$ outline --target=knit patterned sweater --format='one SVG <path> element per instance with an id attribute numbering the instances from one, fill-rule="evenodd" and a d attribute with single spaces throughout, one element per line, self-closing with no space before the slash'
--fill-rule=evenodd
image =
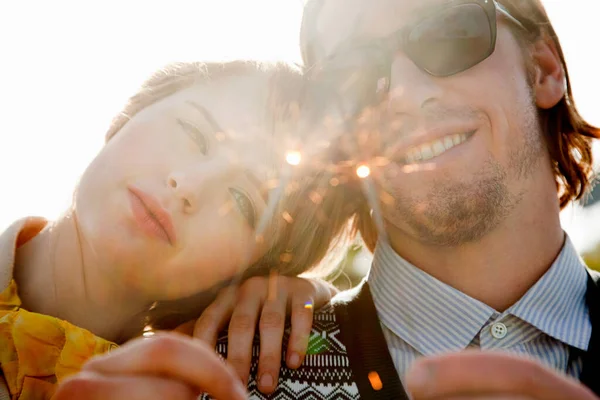
<path id="1" fill-rule="evenodd" d="M 361 330 L 356 328 L 372 326 L 379 327 L 368 285 L 364 284 L 354 289 L 340 294 L 328 305 L 315 312 L 307 354 L 303 365 L 296 370 L 281 368 L 278 386 L 272 394 L 266 395 L 259 391 L 257 374 L 258 366 L 259 342 L 255 338 L 250 376 L 248 383 L 249 399 L 302 400 L 306 399 L 349 400 L 364 398 L 383 399 L 407 399 L 401 385 L 390 356 L 381 330 L 373 329 Z M 227 354 L 227 335 L 220 338 L 217 344 L 217 352 L 225 358 Z M 289 328 L 285 331 L 283 342 L 287 343 L 290 334 Z M 285 365 L 285 354 L 282 355 L 282 365 Z M 364 305 L 373 307 L 372 310 L 364 309 Z M 209 395 L 203 395 L 201 399 L 210 399 Z M 368 361 L 364 356 L 364 352 L 369 353 Z M 362 360 L 366 362 L 352 362 Z"/>
<path id="2" fill-rule="evenodd" d="M 409 400 L 402 385 L 390 356 L 367 281 L 355 288 L 336 296 L 330 304 L 315 312 L 313 325 L 307 354 L 304 364 L 297 370 L 281 367 L 277 389 L 272 394 L 266 395 L 258 391 L 258 372 L 259 341 L 255 339 L 248 389 L 250 399 L 305 400 L 395 399 Z M 580 378 L 582 382 L 600 396 L 600 324 L 600 289 L 597 285 L 598 275 L 593 273 L 588 282 L 587 298 L 593 329 L 587 353 L 583 355 L 583 370 Z M 217 352 L 225 358 L 227 354 L 227 336 L 223 335 L 217 343 Z M 283 342 L 286 343 L 289 336 L 289 327 L 285 333 Z M 281 365 L 285 365 L 285 355 L 283 353 Z M 200 399 L 210 399 L 209 395 L 202 395 Z"/>

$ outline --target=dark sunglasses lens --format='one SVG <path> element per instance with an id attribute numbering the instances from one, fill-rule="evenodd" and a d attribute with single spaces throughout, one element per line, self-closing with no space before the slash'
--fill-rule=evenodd
<path id="1" fill-rule="evenodd" d="M 416 65 L 435 76 L 447 76 L 461 72 L 479 63 L 488 57 L 493 51 L 494 43 L 492 43 L 492 28 L 486 12 L 480 5 L 472 3 L 449 7 L 423 20 L 411 30 L 408 39 L 407 52 Z"/>

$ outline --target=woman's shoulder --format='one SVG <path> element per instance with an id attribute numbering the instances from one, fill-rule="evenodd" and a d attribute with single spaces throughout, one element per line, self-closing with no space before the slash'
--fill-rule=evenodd
<path id="1" fill-rule="evenodd" d="M 27 217 L 16 221 L 12 224 L 0 234 L 0 291 L 6 290 L 9 286 L 13 278 L 13 271 L 15 260 L 16 249 L 21 245 L 37 235 L 48 223 L 46 219 L 39 217 Z"/>
<path id="2" fill-rule="evenodd" d="M 10 310 L 0 308 L 0 381 L 4 377 L 5 382 L 11 394 L 22 393 L 26 385 L 35 385 L 36 391 L 42 391 L 49 394 L 54 390 L 55 382 L 60 382 L 65 378 L 79 371 L 84 363 L 93 356 L 105 353 L 117 347 L 116 344 L 103 339 L 86 330 L 54 317 L 28 311 L 18 307 Z M 0 382 L 0 395 L 2 392 L 2 382 Z"/>

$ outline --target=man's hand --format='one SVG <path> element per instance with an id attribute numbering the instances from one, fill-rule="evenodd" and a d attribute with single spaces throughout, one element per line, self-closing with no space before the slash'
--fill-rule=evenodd
<path id="1" fill-rule="evenodd" d="M 246 391 L 233 371 L 220 359 L 216 353 L 203 342 L 175 333 L 159 333 L 152 337 L 134 340 L 105 355 L 93 358 L 85 364 L 81 372 L 68 378 L 59 385 L 52 400 L 78 399 L 147 400 L 157 399 L 196 400 L 200 393 L 205 392 L 218 399 L 227 399 L 244 400 L 247 396 Z"/>
<path id="2" fill-rule="evenodd" d="M 184 324 L 178 331 L 190 334 L 205 341 L 214 348 L 218 334 L 229 322 L 228 341 L 228 362 L 232 365 L 243 382 L 247 382 L 251 364 L 252 346 L 257 324 L 259 324 L 260 346 L 258 373 L 258 388 L 264 393 L 270 393 L 276 388 L 281 362 L 283 333 L 287 313 L 291 313 L 291 333 L 287 346 L 286 363 L 289 368 L 298 368 L 302 363 L 306 353 L 313 320 L 313 310 L 327 303 L 337 292 L 335 288 L 323 280 L 296 278 L 272 275 L 268 278 L 255 277 L 247 280 L 238 288 L 229 288 L 222 291 L 214 302 L 208 307 L 197 321 Z"/>
<path id="3" fill-rule="evenodd" d="M 406 385 L 414 400 L 437 399 L 494 399 L 563 400 L 567 399 L 580 400 L 599 400 L 591 391 L 576 380 L 549 369 L 534 361 L 525 358 L 498 352 L 467 351 L 435 357 L 425 357 L 416 361 L 406 376 Z"/>

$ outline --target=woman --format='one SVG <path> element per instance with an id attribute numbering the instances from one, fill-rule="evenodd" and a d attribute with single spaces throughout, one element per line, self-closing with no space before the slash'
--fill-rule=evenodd
<path id="1" fill-rule="evenodd" d="M 281 133 L 294 131 L 287 121 L 301 103 L 303 83 L 299 73 L 283 65 L 261 66 L 243 61 L 224 64 L 179 64 L 163 69 L 150 78 L 114 120 L 107 135 L 107 143 L 85 171 L 76 190 L 72 209 L 52 225 L 37 217 L 16 222 L 0 239 L 0 342 L 0 365 L 11 398 L 49 398 L 63 378 L 76 372 L 93 355 L 104 353 L 147 330 L 168 313 L 161 313 L 161 304 L 187 304 L 198 293 L 211 292 L 238 277 L 263 276 L 272 271 L 293 277 L 322 262 L 334 239 L 344 238 L 353 209 L 338 206 L 334 187 L 316 202 L 313 194 L 321 192 L 329 178 L 322 173 L 312 177 L 299 168 L 283 176 L 276 175 L 283 165 L 285 146 L 299 141 L 297 136 L 286 136 Z M 158 345 L 162 369 L 177 352 L 172 350 L 180 344 L 199 351 L 198 365 L 205 373 L 229 375 L 213 353 L 197 343 L 173 334 L 160 335 L 168 339 L 132 342 L 113 353 L 127 355 L 124 360 L 140 360 L 140 354 L 152 355 Z M 118 361 L 110 371 L 138 376 L 151 370 L 155 381 L 169 372 L 150 369 L 148 362 L 132 365 Z M 201 384 L 178 385 L 194 392 L 214 389 L 217 396 L 240 385 L 231 383 L 225 390 L 212 375 Z M 58 398 L 67 398 L 74 382 L 82 382 L 81 375 L 59 390 Z M 119 398 L 113 393 L 95 389 L 91 391 L 105 398 Z M 153 384 L 142 384 L 144 394 L 161 392 L 149 390 Z M 136 398 L 131 392 L 130 384 L 126 398 Z M 102 365 L 102 359 L 89 365 Z"/>

